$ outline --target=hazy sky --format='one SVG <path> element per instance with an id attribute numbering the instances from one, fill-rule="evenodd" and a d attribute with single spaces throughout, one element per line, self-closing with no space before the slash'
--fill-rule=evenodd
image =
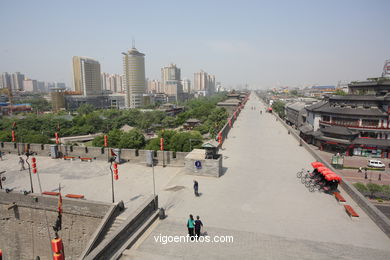
<path id="1" fill-rule="evenodd" d="M 380 75 L 385 59 L 390 59 L 390 1 L 369 0 L 365 1 L 330 0 L 284 1 L 248 1 L 244 0 L 174 1 L 167 0 L 155 1 L 119 1 L 113 0 L 39 1 L 0 0 L 0 72 L 12 72 L 19 71 L 34 79 L 63 82 L 70 86 L 72 81 L 72 56 L 85 56 L 97 59 L 101 65 L 102 72 L 122 73 L 122 52 L 131 48 L 133 36 L 137 49 L 146 54 L 146 77 L 160 80 L 160 68 L 173 62 L 182 69 L 182 77 L 193 79 L 193 73 L 202 69 L 216 76 L 216 80 L 227 86 L 247 83 L 253 88 L 262 88 L 278 86 L 299 86 L 311 84 L 336 84 L 340 80 L 358 80 Z"/>

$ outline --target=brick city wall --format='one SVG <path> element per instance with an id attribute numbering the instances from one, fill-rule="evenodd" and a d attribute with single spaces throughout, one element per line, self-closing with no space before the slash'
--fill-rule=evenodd
<path id="1" fill-rule="evenodd" d="M 87 158 L 91 158 L 99 160 L 108 160 L 108 154 L 110 154 L 110 149 L 98 147 L 87 147 L 63 145 L 58 145 L 58 151 L 64 156 Z M 40 156 L 50 156 L 50 144 L 28 144 L 5 142 L 0 142 L 0 151 L 6 153 L 21 154 L 27 151 L 33 152 Z M 163 165 L 184 167 L 185 163 L 184 159 L 188 152 L 156 151 L 154 157 L 155 161 L 155 165 Z M 142 164 L 146 164 L 146 150 L 128 149 L 120 149 L 121 153 L 120 157 L 123 162 Z"/>
<path id="2" fill-rule="evenodd" d="M 54 238 L 54 233 L 52 227 L 55 223 L 58 214 L 57 212 L 58 198 L 56 197 L 34 194 L 25 195 L 18 193 L 6 193 L 0 190 L 0 247 L 3 251 L 3 260 L 18 259 L 35 259 L 37 255 L 42 259 L 52 259 L 51 245 L 50 240 Z M 68 199 L 63 197 L 63 206 L 62 229 L 59 234 L 63 240 L 66 259 L 76 259 L 81 253 L 105 215 L 113 206 L 112 204 Z M 48 233 L 48 226 L 49 227 L 50 239 Z"/>

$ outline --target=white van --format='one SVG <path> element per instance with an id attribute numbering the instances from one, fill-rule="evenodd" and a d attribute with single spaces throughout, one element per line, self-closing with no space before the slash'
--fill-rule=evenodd
<path id="1" fill-rule="evenodd" d="M 381 161 L 377 160 L 368 160 L 368 166 L 374 168 L 385 168 L 385 166 Z"/>

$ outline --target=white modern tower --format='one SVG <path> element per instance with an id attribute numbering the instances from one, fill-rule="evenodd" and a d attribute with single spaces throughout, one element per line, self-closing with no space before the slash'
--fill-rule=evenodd
<path id="1" fill-rule="evenodd" d="M 123 52 L 123 61 L 124 77 L 124 81 L 126 96 L 126 107 L 133 108 L 138 108 L 143 106 L 143 95 L 146 91 L 145 65 L 144 58 L 145 54 L 141 53 L 137 50 L 133 43 L 133 48 L 127 52 Z"/>

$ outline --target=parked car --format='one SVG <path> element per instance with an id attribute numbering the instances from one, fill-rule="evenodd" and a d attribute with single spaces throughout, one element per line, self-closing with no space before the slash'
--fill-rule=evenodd
<path id="1" fill-rule="evenodd" d="M 385 163 L 384 165 L 381 161 L 377 160 L 368 160 L 368 167 L 377 168 L 385 168 Z"/>

